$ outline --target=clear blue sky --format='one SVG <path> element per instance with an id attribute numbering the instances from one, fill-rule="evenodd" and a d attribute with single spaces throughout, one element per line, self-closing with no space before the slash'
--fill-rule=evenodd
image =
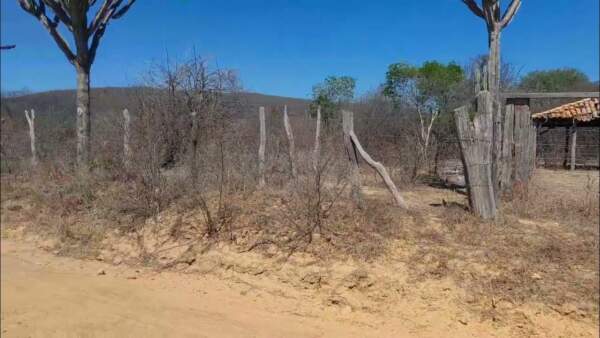
<path id="1" fill-rule="evenodd" d="M 336 1 L 332 0 L 262 1 L 227 0 L 217 1 L 185 0 L 138 0 L 126 16 L 111 23 L 103 39 L 92 73 L 92 86 L 124 86 L 139 83 L 140 75 L 153 62 L 160 61 L 168 50 L 171 57 L 186 57 L 194 48 L 204 56 L 218 62 L 221 67 L 237 69 L 246 90 L 271 94 L 300 97 L 309 97 L 312 85 L 329 75 L 349 75 L 355 77 L 359 94 L 375 88 L 383 79 L 388 64 L 401 61 L 417 64 L 427 60 L 454 61 L 464 64 L 471 58 L 488 50 L 484 22 L 475 16 L 458 0 L 436 0 L 428 1 L 406 0 Z M 574 67 L 584 72 L 593 80 L 598 80 L 599 46 L 599 0 L 524 0 L 521 9 L 502 37 L 502 53 L 506 60 L 527 71 L 563 67 Z M 39 23 L 31 16 L 23 12 L 15 0 L 1 0 L 1 39 L 3 44 L 18 44 L 16 49 L 1 53 L 1 83 L 3 91 L 27 88 L 34 91 L 75 87 L 74 70 Z M 504 7 L 510 1 L 503 0 Z"/>

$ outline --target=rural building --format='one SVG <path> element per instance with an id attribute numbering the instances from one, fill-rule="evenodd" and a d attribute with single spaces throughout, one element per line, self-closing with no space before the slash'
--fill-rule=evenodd
<path id="1" fill-rule="evenodd" d="M 578 101 L 569 103 L 541 112 L 532 115 L 533 121 L 537 128 L 537 138 L 536 161 L 537 166 L 546 167 L 567 167 L 573 170 L 577 168 L 599 168 L 600 117 L 599 100 L 596 96 L 595 98 L 585 98 Z"/>

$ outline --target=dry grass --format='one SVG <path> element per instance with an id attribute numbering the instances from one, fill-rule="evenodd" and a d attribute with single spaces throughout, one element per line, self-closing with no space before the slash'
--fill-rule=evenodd
<path id="1" fill-rule="evenodd" d="M 504 204 L 501 216 L 495 223 L 485 223 L 458 207 L 437 208 L 436 221 L 426 227 L 405 229 L 404 232 L 414 250 L 407 259 L 415 280 L 450 278 L 455 280 L 467 290 L 470 304 L 484 314 L 484 318 L 500 320 L 499 303 L 506 307 L 513 307 L 535 303 L 544 304 L 560 313 L 582 319 L 586 317 L 598 318 L 599 289 L 598 284 L 599 245 L 597 183 L 597 173 L 585 174 L 569 178 L 573 174 L 566 172 L 549 172 L 541 170 L 534 179 L 529 190 L 516 195 L 514 200 Z M 569 181 L 577 188 L 564 191 L 554 183 Z"/>
<path id="2" fill-rule="evenodd" d="M 307 195 L 290 193 L 291 186 L 227 194 L 227 205 L 222 214 L 216 236 L 207 237 L 207 220 L 196 199 L 192 198 L 179 184 L 165 186 L 164 191 L 171 191 L 155 210 L 149 198 L 154 192 L 137 191 L 141 186 L 134 180 L 116 180 L 108 176 L 96 176 L 79 179 L 58 170 L 50 170 L 45 173 L 26 177 L 2 177 L 2 210 L 27 220 L 31 231 L 58 235 L 63 253 L 80 256 L 96 255 L 108 230 L 117 230 L 123 233 L 142 232 L 149 219 L 156 220 L 155 224 L 168 228 L 169 243 L 186 243 L 191 247 L 225 241 L 243 251 L 257 251 L 269 256 L 275 251 L 290 255 L 300 252 L 317 257 L 323 261 L 340 261 L 350 257 L 361 262 L 376 262 L 383 256 L 406 262 L 413 283 L 450 278 L 463 287 L 468 297 L 466 303 L 485 318 L 502 320 L 503 313 L 499 307 L 514 307 L 536 303 L 580 319 L 598 317 L 598 209 L 596 176 L 540 171 L 528 190 L 516 195 L 513 200 L 504 204 L 500 218 L 494 223 L 482 222 L 460 206 L 465 200 L 464 196 L 432 188 L 414 186 L 420 207 L 409 213 L 394 209 L 386 194 L 368 195 L 365 209 L 359 209 L 349 200 L 345 190 L 335 200 L 337 185 L 323 187 L 324 200 L 334 202 L 332 208 L 322 219 L 322 231 L 314 231 L 305 212 Z M 205 194 L 209 210 L 218 210 L 218 194 Z M 433 207 L 442 195 L 455 200 L 441 207 Z M 555 185 L 556 180 L 579 187 L 564 193 L 563 187 Z M 21 223 L 3 215 L 3 227 Z M 176 215 L 174 222 L 165 222 L 162 214 Z M 30 207 L 15 210 L 17 204 Z M 397 253 L 390 248 L 400 248 Z"/>

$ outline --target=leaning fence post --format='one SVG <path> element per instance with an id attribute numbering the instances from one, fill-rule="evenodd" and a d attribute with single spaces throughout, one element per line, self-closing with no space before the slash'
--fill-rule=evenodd
<path id="1" fill-rule="evenodd" d="M 35 112 L 32 108 L 30 111 L 26 110 L 25 111 L 25 116 L 27 120 L 29 128 L 30 143 L 31 151 L 31 166 L 36 167 L 38 163 L 38 159 L 36 149 L 35 123 Z"/>
<path id="2" fill-rule="evenodd" d="M 391 194 L 393 195 L 396 205 L 404 209 L 408 209 L 408 206 L 405 201 L 401 196 L 396 186 L 385 168 L 381 163 L 374 160 L 372 158 L 364 149 L 360 143 L 353 129 L 353 113 L 348 111 L 343 111 L 344 125 L 349 129 L 344 131 L 345 135 L 347 133 L 354 148 L 360 155 L 379 175 L 383 180 Z"/>
<path id="3" fill-rule="evenodd" d="M 259 180 L 259 187 L 265 187 L 265 148 L 266 142 L 265 111 L 264 107 L 260 106 L 259 109 L 260 137 L 258 156 L 259 164 L 258 162 Z"/>

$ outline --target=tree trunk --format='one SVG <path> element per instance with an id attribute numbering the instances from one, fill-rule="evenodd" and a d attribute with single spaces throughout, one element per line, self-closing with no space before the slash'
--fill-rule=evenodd
<path id="1" fill-rule="evenodd" d="M 345 147 L 350 162 L 351 170 L 350 176 L 351 186 L 351 197 L 361 209 L 363 206 L 360 178 L 360 170 L 358 164 L 358 160 L 357 151 L 351 137 L 351 133 L 354 130 L 351 112 L 346 111 L 342 111 L 343 117 L 343 135 Z"/>
<path id="2" fill-rule="evenodd" d="M 124 109 L 123 112 L 123 163 L 126 170 L 130 170 L 132 163 L 132 158 L 133 154 L 131 148 L 131 118 L 128 109 Z"/>
<path id="3" fill-rule="evenodd" d="M 91 127 L 90 104 L 90 74 L 89 67 L 83 67 L 77 66 L 77 84 L 76 103 L 77 111 L 76 122 L 77 144 L 77 163 L 80 168 L 89 168 L 91 148 Z"/>
<path id="4" fill-rule="evenodd" d="M 487 91 L 482 91 L 477 95 L 476 114 L 471 120 L 470 112 L 473 108 L 469 105 L 463 106 L 454 111 L 456 124 L 464 167 L 471 209 L 477 215 L 485 219 L 493 219 L 496 214 L 496 198 L 492 178 L 492 151 L 493 129 L 493 117 L 494 101 L 493 94 Z"/>
<path id="5" fill-rule="evenodd" d="M 25 110 L 25 116 L 27 120 L 29 128 L 30 143 L 31 151 L 31 163 L 32 167 L 36 167 L 38 164 L 38 160 L 36 148 L 35 122 L 35 112 L 32 108 L 30 111 Z"/>
<path id="6" fill-rule="evenodd" d="M 499 94 L 500 88 L 500 37 L 501 33 L 499 28 L 490 28 L 488 34 L 488 46 L 489 48 L 487 74 L 487 82 L 488 90 L 495 96 Z"/>
<path id="7" fill-rule="evenodd" d="M 289 121 L 287 110 L 287 106 L 284 106 L 284 114 L 283 118 L 284 122 L 284 126 L 288 141 L 288 147 L 290 166 L 292 178 L 296 179 L 297 175 L 297 170 L 295 164 L 295 145 L 293 133 L 291 125 Z"/>
<path id="8" fill-rule="evenodd" d="M 502 131 L 502 108 L 500 103 L 500 28 L 495 26 L 490 29 L 488 34 L 489 40 L 489 50 L 487 71 L 488 89 L 493 96 L 494 101 L 493 110 L 493 129 L 492 162 L 492 180 L 497 201 L 499 201 L 499 196 L 501 189 L 500 183 L 502 174 L 501 171 L 503 134 Z"/>
<path id="9" fill-rule="evenodd" d="M 315 134 L 315 143 L 313 153 L 313 168 L 315 172 L 318 172 L 320 159 L 320 143 L 321 121 L 321 108 L 319 105 L 317 109 L 316 133 Z"/>
<path id="10" fill-rule="evenodd" d="M 265 157 L 266 135 L 265 116 L 265 112 L 264 107 L 260 106 L 259 109 L 260 137 L 258 156 L 259 186 L 261 188 L 265 186 Z"/>

